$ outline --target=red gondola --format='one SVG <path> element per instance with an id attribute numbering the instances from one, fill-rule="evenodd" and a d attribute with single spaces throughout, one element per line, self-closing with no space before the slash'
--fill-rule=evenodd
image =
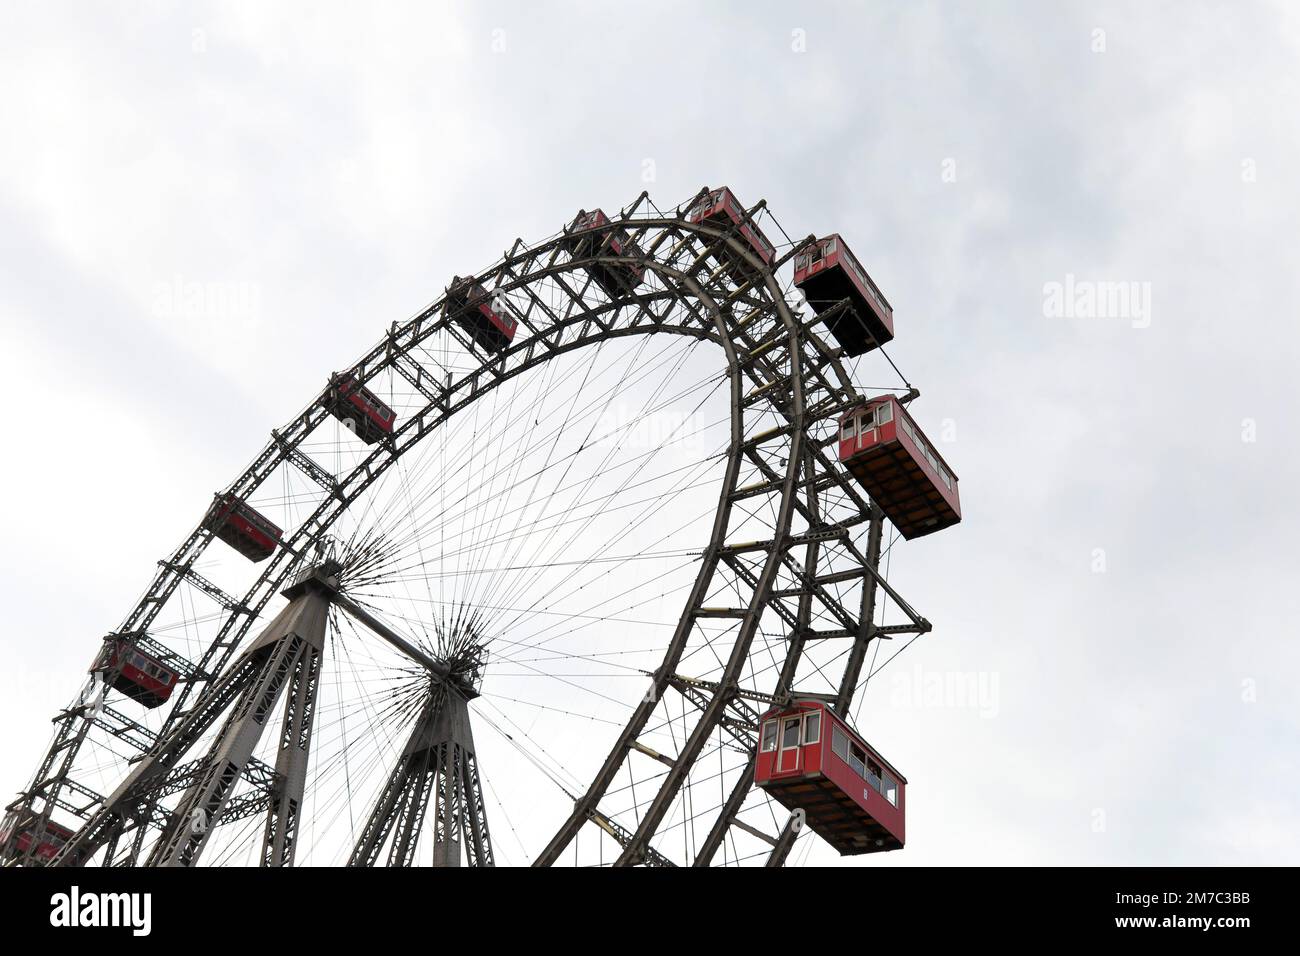
<path id="1" fill-rule="evenodd" d="M 517 329 L 517 321 L 503 301 L 495 300 L 483 286 L 469 278 L 463 278 L 456 276 L 447 290 L 447 302 L 451 313 L 480 347 L 489 352 L 501 351 L 508 347 L 513 340 Z"/>
<path id="2" fill-rule="evenodd" d="M 745 210 L 728 187 L 720 187 L 705 194 L 689 211 L 688 220 L 693 223 L 709 223 L 739 226 L 739 234 L 766 265 L 770 265 L 775 256 L 774 248 L 753 220 L 745 220 Z M 728 269 L 739 282 L 752 277 L 750 268 L 742 261 L 736 260 Z M 733 262 L 731 257 L 727 256 L 726 261 Z"/>
<path id="3" fill-rule="evenodd" d="M 218 495 L 204 520 L 203 527 L 250 560 L 258 563 L 269 557 L 279 544 L 282 531 L 248 504 L 230 492 Z"/>
<path id="4" fill-rule="evenodd" d="M 905 779 L 825 704 L 818 700 L 806 699 L 769 711 L 762 719 L 754 782 L 787 809 L 804 811 L 807 825 L 844 856 L 900 849 L 905 844 Z"/>
<path id="5" fill-rule="evenodd" d="M 395 417 L 393 410 L 368 389 L 358 383 L 350 373 L 331 375 L 329 387 L 321 399 L 321 405 L 367 444 L 374 444 L 393 433 Z"/>
<path id="6" fill-rule="evenodd" d="M 590 211 L 581 210 L 567 229 L 561 245 L 573 259 L 577 259 L 604 254 L 623 257 L 643 257 L 643 252 L 626 231 L 620 228 L 608 232 L 606 239 L 600 240 L 593 230 L 608 226 L 610 221 L 600 208 Z M 613 299 L 634 291 L 643 281 L 644 267 L 637 265 L 592 263 L 586 267 L 593 280 Z"/>
<path id="7" fill-rule="evenodd" d="M 817 241 L 813 247 L 795 257 L 794 284 L 803 291 L 812 310 L 820 315 L 843 299 L 850 300 L 850 308 L 835 315 L 828 322 L 830 333 L 849 356 L 861 355 L 890 341 L 894 336 L 892 307 L 837 233 Z"/>
<path id="8" fill-rule="evenodd" d="M 961 518 L 957 478 L 894 396 L 881 396 L 845 414 L 840 420 L 839 457 L 906 539 L 916 538 L 959 523 Z"/>
<path id="9" fill-rule="evenodd" d="M 149 708 L 160 706 L 171 696 L 178 679 L 178 673 L 125 637 L 110 636 L 90 669 L 90 673 L 103 672 L 110 682 L 109 686 Z"/>
<path id="10" fill-rule="evenodd" d="M 38 859 L 46 861 L 52 860 L 62 848 L 74 835 L 74 831 L 49 819 L 45 826 L 45 830 L 35 851 L 35 855 Z M 18 833 L 14 844 L 18 854 L 26 854 L 32 846 L 34 823 Z M 8 841 L 9 833 L 0 833 L 0 844 Z"/>

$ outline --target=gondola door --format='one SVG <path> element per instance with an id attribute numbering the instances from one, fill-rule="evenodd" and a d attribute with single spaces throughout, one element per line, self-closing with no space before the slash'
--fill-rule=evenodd
<path id="1" fill-rule="evenodd" d="M 801 758 L 802 716 L 782 717 L 777 754 L 773 774 L 788 774 L 798 772 L 801 768 Z"/>

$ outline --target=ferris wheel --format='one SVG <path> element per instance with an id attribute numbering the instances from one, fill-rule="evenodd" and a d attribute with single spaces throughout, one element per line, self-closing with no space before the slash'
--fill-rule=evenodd
<path id="1" fill-rule="evenodd" d="M 196 509 L 197 525 L 157 569 L 139 602 L 94 648 L 83 689 L 57 716 L 47 756 L 5 813 L 0 854 L 6 865 L 783 865 L 797 846 L 825 845 L 847 855 L 902 847 L 907 780 L 855 730 L 855 707 L 870 676 L 932 625 L 886 580 L 894 545 L 960 521 L 957 479 L 909 414 L 915 391 L 882 351 L 893 335 L 893 309 L 839 235 L 791 241 L 762 202 L 747 208 L 724 186 L 662 211 L 644 193 L 618 214 L 584 210 L 559 233 L 532 245 L 519 240 L 495 265 L 473 276 L 450 276 L 445 293 L 344 370 L 323 372 L 320 390 L 266 442 L 246 470 Z M 866 367 L 897 384 L 866 389 L 852 379 Z"/>

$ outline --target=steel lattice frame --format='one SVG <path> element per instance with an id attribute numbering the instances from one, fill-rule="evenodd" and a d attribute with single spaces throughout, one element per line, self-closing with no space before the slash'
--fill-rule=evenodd
<path id="1" fill-rule="evenodd" d="M 330 416 L 317 400 L 279 430 L 227 491 L 245 500 L 281 466 L 296 469 L 327 492 L 310 517 L 290 532 L 244 596 L 231 596 L 194 570 L 213 535 L 200 526 L 163 562 L 148 589 L 115 633 L 146 639 L 152 622 L 184 581 L 219 605 L 223 623 L 198 661 L 169 660 L 186 674 L 159 735 L 110 706 L 78 705 L 56 715 L 56 738 L 28 788 L 10 808 L 9 822 L 34 828 L 33 849 L 55 807 L 86 822 L 57 862 L 77 863 L 87 842 L 111 846 L 107 861 L 120 866 L 139 862 L 145 831 L 167 826 L 171 815 L 158 801 L 193 786 L 197 763 L 170 762 L 149 796 L 128 807 L 105 807 L 103 797 L 77 779 L 77 756 L 89 733 L 108 733 L 145 753 L 160 753 L 187 718 L 218 703 L 227 670 L 267 603 L 324 540 L 335 521 L 405 452 L 494 388 L 561 355 L 610 339 L 663 332 L 713 342 L 725 356 L 731 416 L 730 441 L 710 539 L 650 691 L 630 717 L 585 793 L 535 863 L 552 865 L 588 824 L 617 840 L 620 864 L 709 865 L 732 827 L 772 844 L 771 863 L 784 861 L 791 834 L 768 835 L 737 817 L 751 790 L 758 712 L 799 690 L 800 662 L 813 642 L 847 642 L 833 703 L 845 714 L 858 687 L 869 642 L 901 633 L 921 634 L 931 627 L 885 580 L 879 570 L 883 517 L 833 453 L 838 416 L 862 400 L 841 362 L 842 352 L 824 338 L 824 318 L 802 314 L 788 304 L 774 273 L 814 237 L 795 243 L 766 268 L 735 230 L 687 220 L 688 203 L 664 214 L 643 195 L 606 226 L 580 259 L 566 253 L 563 233 L 530 247 L 521 241 L 476 280 L 511 303 L 520 321 L 515 341 L 503 352 L 487 355 L 473 344 L 440 299 L 384 336 L 351 370 L 362 384 L 385 372 L 401 377 L 426 403 L 352 469 L 337 475 L 304 452 L 303 441 Z M 692 859 L 673 861 L 651 844 L 706 742 L 719 732 L 749 758 Z M 632 825 L 608 796 L 614 779 L 633 760 L 662 765 L 654 797 Z M 761 621 L 774 622 L 784 631 L 785 656 L 773 685 L 745 688 L 742 682 Z M 669 697 L 699 714 L 677 754 L 662 754 L 642 739 L 653 716 Z M 223 821 L 266 811 L 284 774 L 252 758 L 243 773 L 254 794 L 226 806 Z M 477 365 L 456 377 L 429 363 L 421 346 L 436 335 L 453 337 Z M 587 268 L 644 267 L 646 280 L 638 291 L 612 299 L 590 278 Z M 727 641 L 721 668 L 707 680 L 678 673 L 687 647 Z M 768 538 L 737 541 L 733 530 L 761 512 L 774 514 Z M 907 622 L 886 627 L 872 623 L 881 589 L 906 616 Z M 614 255 L 607 238 L 625 229 L 633 257 Z M 123 818 L 141 821 L 132 840 L 119 844 Z M 17 854 L 13 836 L 0 851 L 12 862 Z M 731 595 L 725 607 L 705 604 L 719 592 Z"/>

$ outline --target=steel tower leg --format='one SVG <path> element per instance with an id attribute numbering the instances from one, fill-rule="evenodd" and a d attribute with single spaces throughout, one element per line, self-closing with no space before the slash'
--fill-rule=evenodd
<path id="1" fill-rule="evenodd" d="M 196 778 L 178 805 L 173 824 L 152 851 L 149 866 L 193 866 L 248 763 L 287 684 L 295 684 L 295 693 L 289 695 L 284 724 L 289 746 L 283 740 L 276 768 L 294 773 L 297 777 L 285 779 L 269 810 L 264 843 L 263 862 L 274 866 L 292 862 L 292 843 L 305 775 L 316 681 L 328 618 L 328 594 L 310 588 L 294 601 L 295 615 L 278 617 L 250 649 L 250 655 L 264 654 L 262 666 L 247 684 Z"/>
<path id="2" fill-rule="evenodd" d="M 468 825 L 469 833 L 464 845 L 470 866 L 490 867 L 494 865 L 485 809 L 482 800 L 482 791 L 471 739 L 467 748 L 462 748 L 462 763 L 464 806 L 464 822 Z"/>
<path id="3" fill-rule="evenodd" d="M 463 802 L 458 748 L 451 742 L 437 744 L 437 753 L 435 798 L 434 839 L 432 861 L 434 867 L 459 867 L 461 863 L 461 809 Z"/>
<path id="4" fill-rule="evenodd" d="M 321 660 L 321 650 L 308 642 L 297 662 L 286 698 L 286 706 L 276 767 L 278 784 L 272 794 L 264 834 L 262 862 L 264 866 L 292 866 L 296 836 L 309 759 L 309 749 Z"/>
<path id="5" fill-rule="evenodd" d="M 431 798 L 434 803 L 433 866 L 460 866 L 463 860 L 471 866 L 495 866 L 476 762 L 467 699 L 447 684 L 432 686 L 416 724 L 374 807 L 349 860 L 349 866 L 373 866 L 391 835 L 388 866 L 411 866 Z"/>

